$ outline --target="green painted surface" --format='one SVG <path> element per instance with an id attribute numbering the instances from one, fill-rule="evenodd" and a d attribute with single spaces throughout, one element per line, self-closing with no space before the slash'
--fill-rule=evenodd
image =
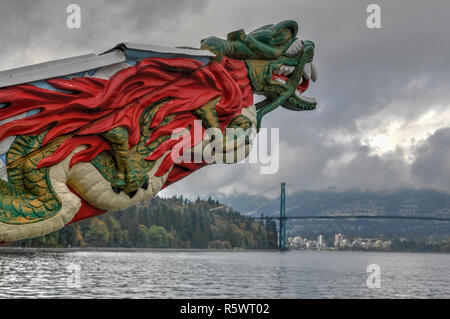
<path id="1" fill-rule="evenodd" d="M 285 52 L 296 39 L 298 28 L 297 22 L 288 20 L 275 25 L 266 25 L 247 34 L 242 30 L 229 33 L 226 40 L 213 37 L 203 40 L 201 48 L 210 50 L 216 54 L 220 60 L 225 56 L 232 58 L 245 60 L 254 93 L 260 94 L 266 97 L 264 101 L 257 104 L 257 126 L 259 130 L 263 116 L 281 105 L 286 108 L 297 111 L 314 110 L 317 102 L 308 101 L 297 96 L 295 92 L 302 79 L 303 70 L 306 63 L 312 62 L 314 56 L 315 44 L 310 41 L 303 41 L 303 49 L 292 57 Z M 272 80 L 274 70 L 278 69 L 283 65 L 296 67 L 285 84 Z"/>

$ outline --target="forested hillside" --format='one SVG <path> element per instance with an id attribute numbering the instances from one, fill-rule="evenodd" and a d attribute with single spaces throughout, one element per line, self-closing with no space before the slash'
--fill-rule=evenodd
<path id="1" fill-rule="evenodd" d="M 224 207 L 217 201 L 211 199 L 205 200 L 198 199 L 194 202 L 178 197 L 166 199 L 155 197 L 145 203 L 117 212 L 108 213 L 67 226 L 60 230 L 43 237 L 15 242 L 9 245 L 13 246 L 36 247 L 109 247 L 172 248 L 223 248 L 272 249 L 276 247 L 276 232 L 274 223 L 266 225 L 243 216 L 239 213 Z"/>

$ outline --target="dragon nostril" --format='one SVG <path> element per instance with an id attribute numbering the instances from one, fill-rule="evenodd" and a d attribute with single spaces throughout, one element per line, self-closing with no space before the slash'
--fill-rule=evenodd
<path id="1" fill-rule="evenodd" d="M 143 188 L 145 190 L 147 190 L 149 185 L 148 181 L 145 181 L 143 185 L 140 187 Z"/>

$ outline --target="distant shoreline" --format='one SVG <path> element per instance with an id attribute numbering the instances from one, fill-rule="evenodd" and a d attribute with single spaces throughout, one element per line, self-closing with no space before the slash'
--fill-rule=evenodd
<path id="1" fill-rule="evenodd" d="M 26 253 L 28 252 L 32 253 L 41 252 L 64 253 L 69 252 L 93 252 L 97 251 L 108 252 L 234 252 L 238 253 L 253 252 L 268 252 L 277 253 L 281 251 L 277 250 L 255 249 L 219 249 L 197 248 L 134 248 L 112 247 L 73 247 L 67 248 L 41 247 L 0 247 L 0 253 L 13 253 L 22 252 Z M 344 252 L 382 253 L 398 253 L 441 254 L 448 254 L 448 252 L 426 251 L 388 250 L 334 250 L 330 249 L 318 250 L 311 250 L 291 249 L 290 252 L 333 252 L 337 253 Z"/>
<path id="2" fill-rule="evenodd" d="M 256 249 L 220 249 L 198 248 L 135 248 L 113 247 L 69 247 L 65 248 L 43 247 L 0 247 L 0 252 L 24 252 L 28 251 L 32 252 L 41 251 L 64 252 L 77 252 L 75 251 L 84 252 L 96 251 L 111 252 L 278 252 L 278 250 Z"/>

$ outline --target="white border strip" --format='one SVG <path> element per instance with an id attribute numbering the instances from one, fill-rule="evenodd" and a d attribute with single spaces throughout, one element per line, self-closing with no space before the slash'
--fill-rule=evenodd
<path id="1" fill-rule="evenodd" d="M 0 72 L 0 87 L 11 86 L 55 77 L 77 73 L 125 61 L 126 57 L 122 51 L 117 49 L 101 55 L 96 55 L 92 53 L 80 56 L 41 63 L 5 71 Z"/>

